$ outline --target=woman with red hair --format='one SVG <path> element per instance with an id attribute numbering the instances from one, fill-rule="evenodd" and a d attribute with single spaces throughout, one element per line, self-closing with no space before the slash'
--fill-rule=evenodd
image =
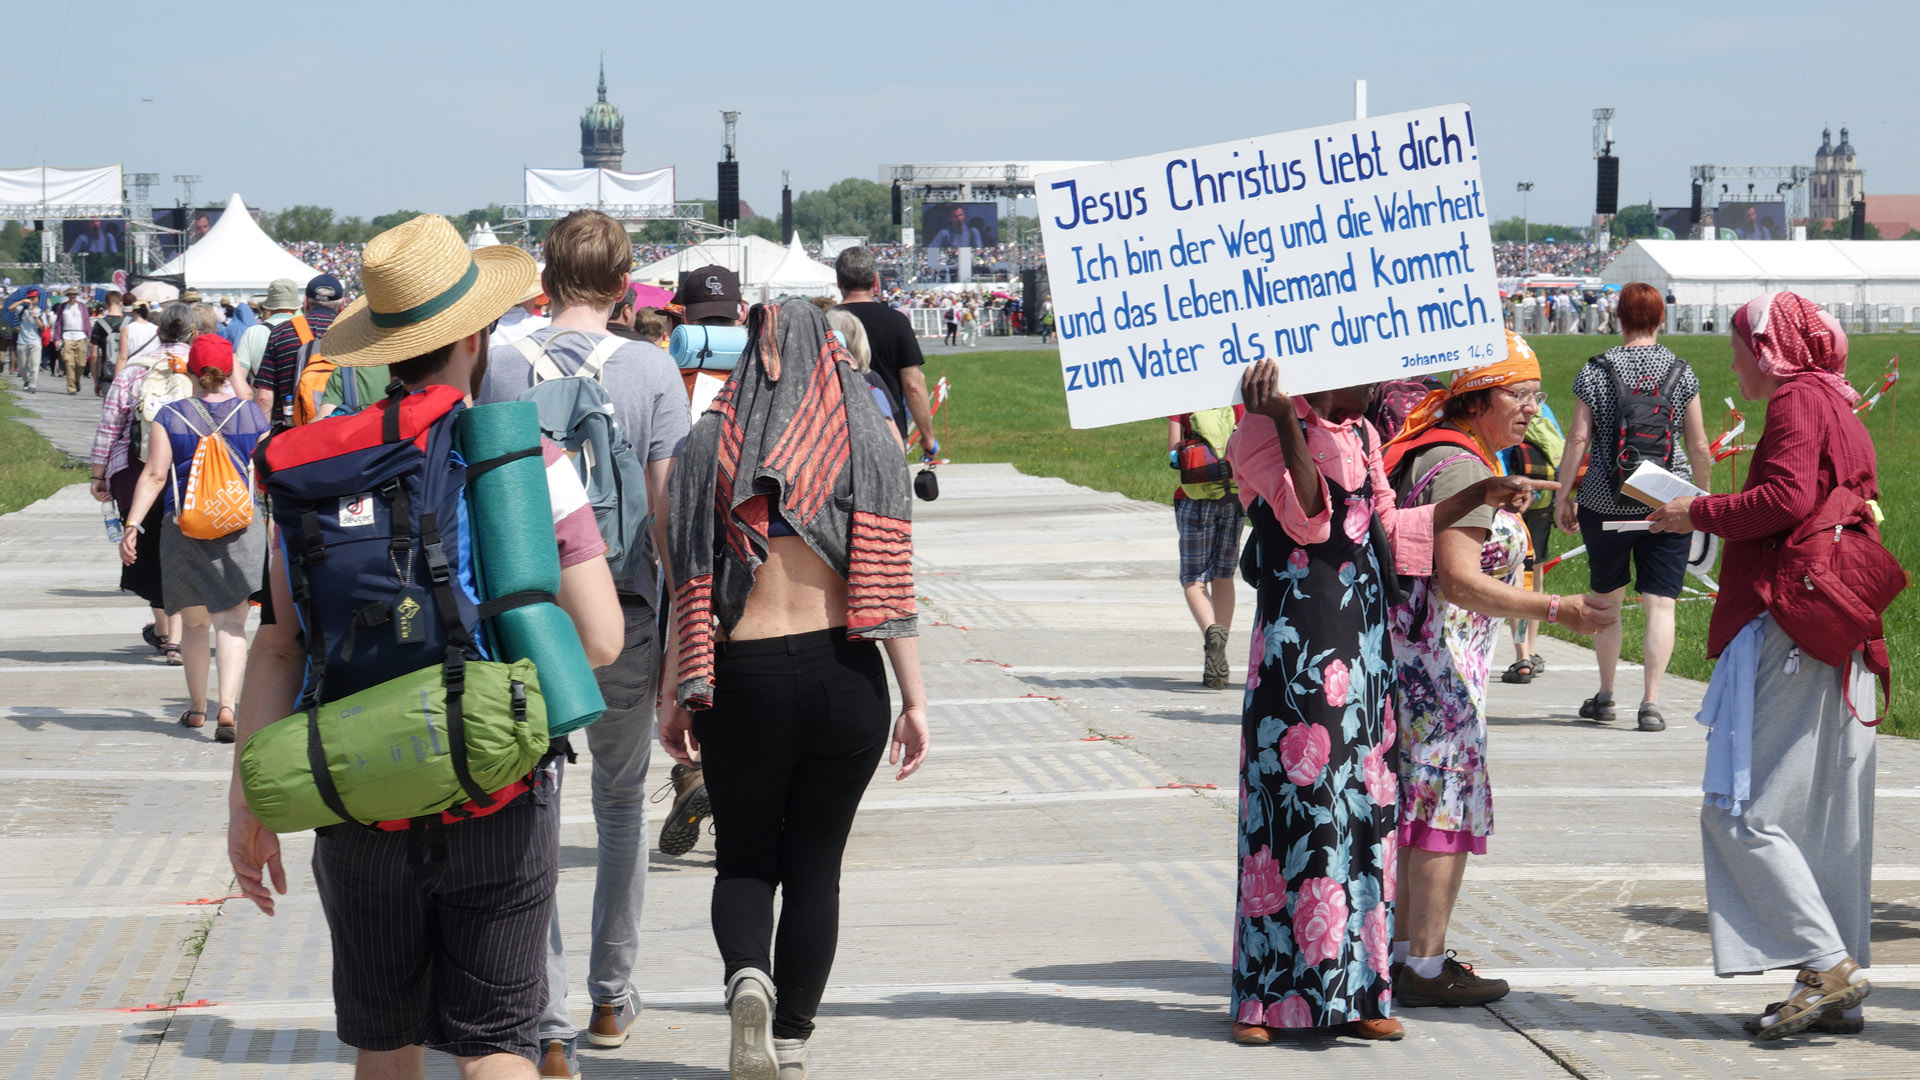
<path id="1" fill-rule="evenodd" d="M 1712 462 L 1700 404 L 1698 379 L 1686 362 L 1657 342 L 1666 307 L 1655 288 L 1639 281 L 1622 288 L 1617 312 L 1623 343 L 1589 359 L 1572 384 L 1578 405 L 1561 460 L 1560 479 L 1565 493 L 1556 510 L 1557 522 L 1566 533 L 1579 532 L 1586 547 L 1591 593 L 1619 605 L 1631 577 L 1636 585 L 1644 608 L 1643 689 L 1636 715 L 1639 731 L 1661 731 L 1667 726 L 1659 707 L 1660 686 L 1673 648 L 1677 600 L 1685 582 L 1690 545 L 1686 538 L 1640 531 L 1609 531 L 1607 523 L 1644 518 L 1645 504 L 1621 491 L 1621 461 L 1646 460 L 1641 435 L 1657 438 L 1664 450 L 1658 463 L 1683 479 L 1707 486 Z M 1615 719 L 1614 686 L 1624 631 L 1618 623 L 1595 636 L 1600 689 L 1579 707 L 1579 716 L 1604 724 Z M 1635 401 L 1645 401 L 1660 412 L 1654 425 L 1636 423 Z M 1574 495 L 1574 481 L 1584 459 L 1590 463 Z"/>
<path id="2" fill-rule="evenodd" d="M 1744 399 L 1767 401 L 1766 419 L 1742 492 L 1676 499 L 1648 517 L 1658 534 L 1706 531 L 1725 540 L 1720 588 L 1709 625 L 1708 654 L 1718 659 L 1700 719 L 1709 729 L 1701 822 L 1710 930 L 1716 973 L 1725 976 L 1797 967 L 1787 1000 L 1770 1004 L 1745 1026 L 1757 1039 L 1774 1040 L 1812 1028 L 1823 1034 L 1858 1032 L 1865 1024 L 1858 1004 L 1873 990 L 1868 980 L 1875 756 L 1872 679 L 1858 650 L 1842 670 L 1823 662 L 1796 643 L 1770 614 L 1760 586 L 1773 576 L 1781 542 L 1842 486 L 1871 501 L 1878 493 L 1874 443 L 1852 409 L 1859 396 L 1845 380 L 1847 336 L 1832 316 L 1798 295 L 1783 292 L 1764 295 L 1741 308 L 1733 318 L 1733 366 Z"/>

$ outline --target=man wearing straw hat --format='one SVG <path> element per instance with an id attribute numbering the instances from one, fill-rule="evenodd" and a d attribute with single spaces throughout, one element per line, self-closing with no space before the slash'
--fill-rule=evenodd
<path id="1" fill-rule="evenodd" d="M 469 1080 L 536 1077 L 536 1029 L 546 1001 L 546 940 L 558 867 L 558 790 L 542 768 L 530 790 L 503 802 L 499 810 L 443 826 L 444 847 L 413 863 L 409 835 L 342 824 L 319 831 L 313 858 L 314 881 L 332 934 L 333 988 L 339 1039 L 359 1049 L 356 1076 L 364 1079 L 425 1077 L 423 1046 L 454 1055 Z M 441 385 L 469 392 L 483 368 L 489 327 L 534 280 L 534 261 L 517 247 L 497 246 L 471 252 L 447 219 L 427 214 L 371 239 L 362 257 L 365 295 L 344 309 L 327 332 L 327 355 L 344 368 L 387 364 L 410 393 Z M 245 801 L 237 773 L 248 737 L 295 710 L 306 658 L 292 617 L 263 624 L 252 650 L 237 716 L 236 773 L 229 800 L 229 855 L 244 894 L 269 916 L 287 887 L 278 838 L 262 826 Z M 542 440 L 561 571 L 558 603 L 571 617 L 589 662 L 602 667 L 618 657 L 625 629 L 604 550 L 584 489 L 560 449 Z M 269 579 L 273 609 L 293 611 L 283 553 L 276 547 Z"/>

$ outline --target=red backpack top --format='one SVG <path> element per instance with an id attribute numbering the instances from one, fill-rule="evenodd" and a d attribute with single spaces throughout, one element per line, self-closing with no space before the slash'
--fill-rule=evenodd
<path id="1" fill-rule="evenodd" d="M 1866 668 L 1879 678 L 1885 703 L 1890 705 L 1890 660 L 1884 637 L 1882 614 L 1911 581 L 1897 560 L 1879 541 L 1880 531 L 1860 492 L 1844 485 L 1833 488 L 1817 509 L 1782 541 L 1769 541 L 1779 554 L 1775 570 L 1757 580 L 1754 589 L 1774 619 L 1800 649 L 1824 663 L 1845 670 L 1852 652 L 1861 651 Z"/>

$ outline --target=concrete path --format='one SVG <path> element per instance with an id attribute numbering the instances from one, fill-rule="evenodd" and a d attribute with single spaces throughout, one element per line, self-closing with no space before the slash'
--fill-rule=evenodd
<path id="1" fill-rule="evenodd" d="M 1915 1077 L 1920 1063 L 1920 746 L 1888 737 L 1881 746 L 1874 982 L 1866 1034 L 1758 1048 L 1739 1033 L 1738 1020 L 1779 995 L 1787 976 L 1716 981 L 1710 974 L 1696 822 L 1702 737 L 1689 718 L 1702 687 L 1669 681 L 1671 731 L 1652 735 L 1572 719 L 1594 679 L 1592 654 L 1553 641 L 1543 645 L 1551 671 L 1527 688 L 1495 685 L 1492 748 L 1500 826 L 1489 855 L 1472 865 L 1451 944 L 1517 989 L 1493 1008 L 1407 1011 L 1408 1039 L 1378 1046 L 1306 1035 L 1263 1050 L 1230 1045 L 1225 1007 L 1235 878 L 1234 801 L 1239 692 L 1199 688 L 1200 648 L 1176 587 L 1170 511 L 992 465 L 943 468 L 941 501 L 916 506 L 919 578 L 929 624 L 923 639 L 936 740 L 928 768 L 907 783 L 874 780 L 847 856 L 839 959 L 813 1046 L 819 1078 L 1451 1075 L 1466 1065 L 1483 1077 Z M 138 641 L 144 608 L 115 590 L 115 559 L 82 486 L 0 520 L 0 866 L 0 1077 L 347 1077 L 351 1053 L 332 1037 L 327 936 L 307 871 L 310 838 L 288 837 L 292 891 L 273 920 L 235 901 L 222 838 L 229 754 L 204 735 L 175 727 L 183 681 Z M 726 1076 L 718 964 L 707 925 L 711 839 L 680 859 L 654 855 L 638 980 L 647 1006 L 626 1048 L 582 1053 L 585 1076 L 710 1079 Z M 594 840 L 585 784 L 568 788 L 560 895 L 571 950 L 584 951 Z M 92 422 L 86 399 L 31 399 L 60 444 L 83 448 Z M 1245 656 L 1244 605 L 1231 655 Z"/>

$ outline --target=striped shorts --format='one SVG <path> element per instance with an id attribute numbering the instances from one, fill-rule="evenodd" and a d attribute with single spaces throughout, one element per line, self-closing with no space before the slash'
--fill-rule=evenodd
<path id="1" fill-rule="evenodd" d="M 344 823 L 318 830 L 312 869 L 332 939 L 334 999 L 339 1040 L 362 1050 L 390 1051 L 416 1044 L 463 1058 L 510 1052 L 537 1061 L 537 1028 L 547 1000 L 547 940 L 558 870 L 558 786 L 548 781 L 488 816 L 419 832 L 379 832 Z"/>
<path id="2" fill-rule="evenodd" d="M 1212 579 L 1229 579 L 1236 573 L 1244 512 L 1237 496 L 1230 495 L 1222 499 L 1200 500 L 1185 498 L 1176 499 L 1174 506 L 1179 539 L 1180 582 L 1183 586 Z"/>

